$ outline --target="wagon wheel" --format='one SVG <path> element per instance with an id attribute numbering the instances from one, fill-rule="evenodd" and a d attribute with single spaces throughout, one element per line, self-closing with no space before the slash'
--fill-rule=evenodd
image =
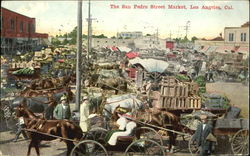
<path id="1" fill-rule="evenodd" d="M 192 155 L 197 155 L 198 154 L 200 150 L 198 145 L 197 144 L 197 143 L 192 141 L 193 135 L 192 138 L 191 136 L 188 144 L 189 150 L 189 151 L 191 154 Z"/>
<path id="2" fill-rule="evenodd" d="M 136 136 L 139 139 L 145 138 L 148 139 L 156 141 L 156 142 L 162 146 L 163 146 L 163 141 L 162 137 L 157 131 L 152 128 L 148 127 L 140 127 L 135 130 Z"/>
<path id="3" fill-rule="evenodd" d="M 243 129 L 241 130 L 240 130 L 233 136 L 231 144 L 231 147 L 234 154 L 240 154 L 247 155 L 249 152 L 249 148 L 248 150 L 249 144 L 249 130 Z"/>
<path id="4" fill-rule="evenodd" d="M 148 139 L 140 139 L 131 143 L 127 148 L 125 152 L 125 156 L 140 155 L 151 155 L 164 156 L 165 154 L 164 150 L 160 144 L 152 140 Z"/>
<path id="5" fill-rule="evenodd" d="M 104 139 L 108 131 L 106 129 L 99 127 L 94 128 L 90 129 L 89 133 L 92 134 L 93 139 L 98 142 L 103 143 L 105 142 Z"/>
<path id="6" fill-rule="evenodd" d="M 104 156 L 108 156 L 107 150 L 102 145 L 96 141 L 92 140 L 86 140 L 79 142 L 72 150 L 70 156 L 76 156 L 74 155 L 83 156 L 81 155 L 88 156 L 93 155 Z"/>

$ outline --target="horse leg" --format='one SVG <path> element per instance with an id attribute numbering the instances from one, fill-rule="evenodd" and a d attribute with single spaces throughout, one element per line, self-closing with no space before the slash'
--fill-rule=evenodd
<path id="1" fill-rule="evenodd" d="M 67 156 L 70 156 L 70 154 L 73 148 L 74 148 L 74 143 L 73 145 L 72 141 L 66 141 L 67 149 Z"/>
<path id="2" fill-rule="evenodd" d="M 40 156 L 39 144 L 40 142 L 39 141 L 35 141 L 34 144 L 35 149 L 37 154 L 37 156 Z"/>
<path id="3" fill-rule="evenodd" d="M 176 139 L 177 135 L 172 132 L 169 132 L 169 140 L 170 138 L 169 145 L 169 152 L 170 150 L 173 154 L 174 150 L 174 146 L 176 145 Z M 172 149 L 172 147 L 173 147 L 173 148 Z"/>
<path id="4" fill-rule="evenodd" d="M 28 149 L 27 156 L 30 156 L 31 149 L 34 145 L 34 142 L 33 138 L 32 138 L 29 145 Z"/>

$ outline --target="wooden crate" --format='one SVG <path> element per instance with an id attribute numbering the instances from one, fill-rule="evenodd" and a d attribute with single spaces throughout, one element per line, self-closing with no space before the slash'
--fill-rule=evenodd
<path id="1" fill-rule="evenodd" d="M 188 108 L 193 109 L 200 109 L 201 107 L 201 98 L 198 96 L 192 96 L 187 98 L 189 99 L 187 100 L 188 102 Z"/>
<path id="2" fill-rule="evenodd" d="M 173 97 L 177 96 L 176 95 L 176 90 L 175 92 L 176 88 L 175 86 L 167 86 L 163 85 L 162 87 L 161 85 L 161 92 L 160 92 L 162 96 Z"/>

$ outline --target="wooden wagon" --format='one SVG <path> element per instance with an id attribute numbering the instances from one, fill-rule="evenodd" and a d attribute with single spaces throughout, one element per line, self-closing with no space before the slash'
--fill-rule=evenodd
<path id="1" fill-rule="evenodd" d="M 220 136 L 228 136 L 230 137 L 229 141 L 230 141 L 232 153 L 235 155 L 249 155 L 249 119 L 244 119 L 240 118 L 242 119 L 219 119 L 215 120 L 215 125 L 213 131 L 214 136 L 217 138 Z M 191 141 L 191 139 L 190 138 L 189 145 L 189 150 L 191 154 L 196 155 L 199 151 L 199 150 L 198 146 Z M 219 145 L 217 146 L 223 146 L 221 145 L 217 144 Z"/>

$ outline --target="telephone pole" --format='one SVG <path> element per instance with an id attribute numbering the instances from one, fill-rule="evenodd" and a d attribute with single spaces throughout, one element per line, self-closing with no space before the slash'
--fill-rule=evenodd
<path id="1" fill-rule="evenodd" d="M 91 18 L 91 5 L 90 0 L 89 1 L 89 3 L 88 8 L 89 6 L 88 11 L 88 16 L 87 20 L 88 24 L 88 38 L 87 43 L 88 47 L 87 54 L 87 59 L 89 62 L 89 55 L 91 54 L 92 44 L 92 20 L 96 20 L 95 18 Z"/>
<path id="2" fill-rule="evenodd" d="M 184 29 L 186 32 L 186 38 L 188 38 L 188 33 L 190 26 L 190 21 L 188 21 L 187 20 L 186 25 Z"/>
<path id="3" fill-rule="evenodd" d="M 78 3 L 78 7 L 77 24 L 77 54 L 76 71 L 76 102 L 75 111 L 76 109 L 79 113 L 80 108 L 81 96 L 81 61 L 82 45 L 82 0 L 79 0 Z"/>

